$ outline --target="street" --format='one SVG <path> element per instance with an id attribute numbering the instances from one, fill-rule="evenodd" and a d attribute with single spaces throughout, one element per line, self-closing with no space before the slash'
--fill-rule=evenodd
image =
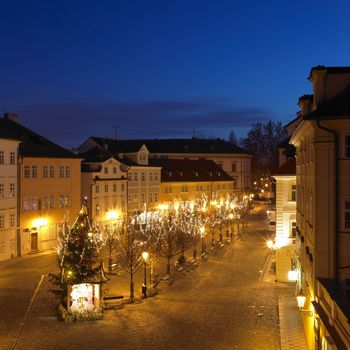
<path id="1" fill-rule="evenodd" d="M 56 312 L 57 302 L 49 291 L 50 285 L 45 277 L 30 310 L 25 314 L 42 274 L 56 271 L 57 259 L 55 255 L 46 255 L 30 258 L 0 269 L 1 288 L 0 349 L 7 349 L 170 349 L 262 349 L 271 350 L 280 348 L 280 339 L 277 300 L 279 295 L 288 293 L 290 286 L 268 282 L 260 276 L 262 271 L 269 272 L 264 265 L 267 254 L 266 239 L 270 234 L 266 229 L 265 217 L 262 212 L 255 211 L 249 221 L 249 226 L 240 238 L 218 250 L 211 251 L 207 261 L 200 261 L 199 266 L 187 274 L 177 273 L 174 283 L 160 292 L 157 296 L 116 309 L 106 310 L 102 320 L 70 323 L 58 321 Z M 106 286 L 112 294 L 128 293 L 127 275 L 110 277 L 114 280 Z M 141 274 L 138 274 L 135 285 L 137 298 L 140 298 Z"/>

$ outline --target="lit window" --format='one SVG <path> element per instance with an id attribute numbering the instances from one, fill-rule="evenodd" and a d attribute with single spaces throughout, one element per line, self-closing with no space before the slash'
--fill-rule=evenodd
<path id="1" fill-rule="evenodd" d="M 12 165 L 16 164 L 16 157 L 15 152 L 10 152 L 10 164 Z"/>
<path id="2" fill-rule="evenodd" d="M 49 197 L 46 195 L 43 196 L 42 205 L 42 209 L 44 209 L 44 210 L 49 208 Z"/>
<path id="3" fill-rule="evenodd" d="M 29 211 L 30 209 L 30 199 L 26 197 L 25 197 L 23 201 L 23 211 Z"/>
<path id="4" fill-rule="evenodd" d="M 50 209 L 54 208 L 54 195 L 50 195 L 49 200 L 49 205 Z"/>
<path id="5" fill-rule="evenodd" d="M 31 201 L 31 209 L 34 210 L 38 210 L 38 199 L 35 197 L 33 197 Z"/>

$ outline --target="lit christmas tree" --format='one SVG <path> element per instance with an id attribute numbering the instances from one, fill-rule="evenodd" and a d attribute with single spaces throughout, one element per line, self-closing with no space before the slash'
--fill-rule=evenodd
<path id="1" fill-rule="evenodd" d="M 77 319 L 84 319 L 83 314 L 100 313 L 100 300 L 101 290 L 100 285 L 107 280 L 104 274 L 102 258 L 100 254 L 100 249 L 103 244 L 102 237 L 97 228 L 93 227 L 89 219 L 85 200 L 77 218 L 71 228 L 68 229 L 66 233 L 63 232 L 60 236 L 60 243 L 58 249 L 60 272 L 60 277 L 59 282 L 64 297 L 67 301 L 67 309 L 68 313 L 75 314 Z"/>

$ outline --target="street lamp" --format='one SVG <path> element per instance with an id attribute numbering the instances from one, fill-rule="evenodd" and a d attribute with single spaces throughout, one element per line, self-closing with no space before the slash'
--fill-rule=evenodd
<path id="1" fill-rule="evenodd" d="M 144 282 L 142 286 L 142 293 L 145 300 L 147 297 L 147 279 L 146 274 L 147 262 L 149 258 L 149 253 L 147 252 L 143 252 L 142 255 L 142 257 L 144 261 Z"/>

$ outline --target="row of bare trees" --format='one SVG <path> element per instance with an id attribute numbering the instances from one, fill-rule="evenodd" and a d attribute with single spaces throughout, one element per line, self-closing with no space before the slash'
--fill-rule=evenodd
<path id="1" fill-rule="evenodd" d="M 167 260 L 166 274 L 170 276 L 171 272 L 171 260 L 178 255 L 177 263 L 183 266 L 186 262 L 185 251 L 193 245 L 193 259 L 197 259 L 197 244 L 202 239 L 202 255 L 205 254 L 204 236 L 207 230 L 211 232 L 213 246 L 216 241 L 216 233 L 219 228 L 219 240 L 222 241 L 222 225 L 231 221 L 231 228 L 233 220 L 240 220 L 249 209 L 251 204 L 251 197 L 245 196 L 228 197 L 224 200 L 214 197 L 210 199 L 203 197 L 195 202 L 181 201 L 160 205 L 158 210 L 147 212 L 136 212 L 128 218 L 117 220 L 112 224 L 106 224 L 103 231 L 107 248 L 109 252 L 109 266 L 111 270 L 113 259 L 118 266 L 130 275 L 130 301 L 134 302 L 134 276 L 137 271 L 145 262 L 142 253 L 147 252 L 147 263 L 151 270 L 151 284 L 154 264 L 160 256 Z"/>

